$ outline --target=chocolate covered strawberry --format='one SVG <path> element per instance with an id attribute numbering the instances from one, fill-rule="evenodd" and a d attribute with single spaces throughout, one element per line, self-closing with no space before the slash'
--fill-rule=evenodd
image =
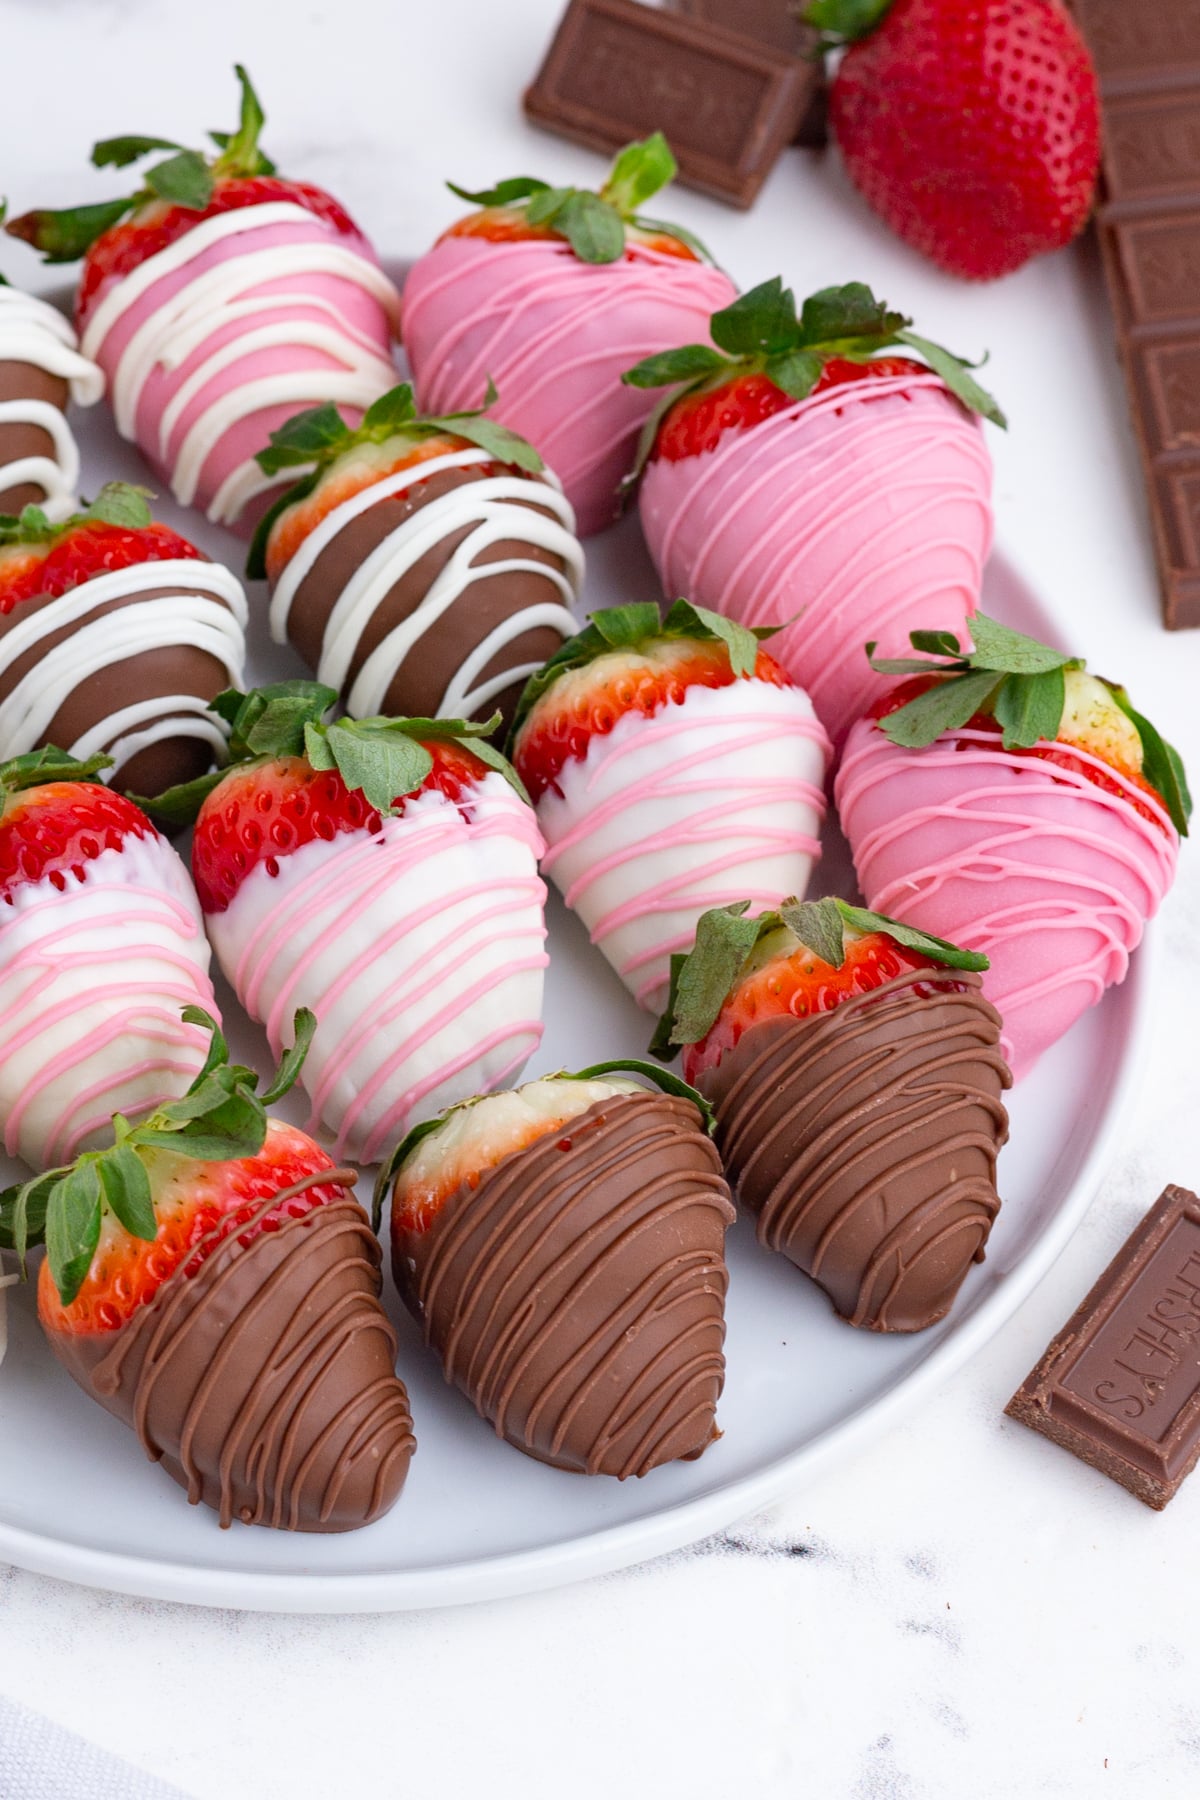
<path id="1" fill-rule="evenodd" d="M 336 688 L 353 716 L 389 713 L 485 718 L 497 709 L 510 720 L 525 681 L 577 628 L 569 608 L 582 582 L 583 560 L 569 504 L 530 444 L 476 412 L 440 419 L 418 416 L 409 384 L 401 384 L 376 402 L 353 432 L 332 405 L 299 415 L 279 431 L 257 459 L 267 473 L 309 469 L 260 522 L 247 573 L 271 578 L 271 631 L 278 643 L 290 639 L 321 680 Z"/>
<path id="2" fill-rule="evenodd" d="M 187 1021 L 212 1033 L 209 1054 L 188 1093 L 135 1126 L 117 1113 L 107 1146 L 0 1196 L 0 1244 L 47 1246 L 38 1281 L 38 1314 L 53 1353 L 85 1392 L 136 1430 L 147 1454 L 228 1526 L 233 1520 L 291 1530 L 344 1531 L 368 1523 L 389 1509 L 401 1490 L 414 1446 L 406 1391 L 394 1371 L 396 1336 L 380 1305 L 379 1249 L 365 1214 L 348 1192 L 357 1179 L 302 1132 L 265 1114 L 295 1079 L 314 1021 L 300 1012 L 295 1019 L 295 1047 L 262 1097 L 253 1070 L 228 1064 L 225 1043 L 209 1016 L 192 1006 Z"/>
<path id="3" fill-rule="evenodd" d="M 417 1121 L 518 1073 L 541 1038 L 545 890 L 536 870 L 541 843 L 534 814 L 503 757 L 486 741 L 488 728 L 453 720 L 367 719 L 322 723 L 335 695 L 314 682 L 283 682 L 248 695 L 226 693 L 214 705 L 231 726 L 230 764 L 224 771 L 165 798 L 173 818 L 195 817 L 191 867 L 217 961 L 248 1013 L 265 1026 L 275 1055 L 284 1046 L 293 1008 L 307 1005 L 320 1023 L 303 1078 L 312 1102 L 311 1130 L 323 1123 L 336 1139 L 336 1153 L 372 1163 Z"/>
<path id="4" fill-rule="evenodd" d="M 500 392 L 492 414 L 532 443 L 561 480 L 584 537 L 605 528 L 617 514 L 618 490 L 651 405 L 642 394 L 621 389 L 620 375 L 633 361 L 705 333 L 709 313 L 731 300 L 736 289 L 683 228 L 646 219 L 640 210 L 673 176 L 677 165 L 659 133 L 622 151 L 599 192 L 556 186 L 521 176 L 481 192 L 452 191 L 481 207 L 450 228 L 409 273 L 403 295 L 403 336 L 420 403 L 430 413 L 443 414 L 481 405 L 490 379 Z"/>
<path id="5" fill-rule="evenodd" d="M 215 1006 L 208 974 L 209 951 L 195 894 L 179 856 L 134 804 L 99 783 L 100 757 L 84 764 L 50 749 L 0 765 L 0 1117 L 5 1151 L 39 1168 L 68 1159 L 107 1134 L 111 1113 L 138 1114 L 180 1094 L 205 1060 L 206 1036 L 180 1016 L 184 1005 Z"/>
<path id="6" fill-rule="evenodd" d="M 458 1106 L 402 1142 L 380 1178 L 376 1211 L 390 1188 L 393 1267 L 400 1291 L 453 1381 L 508 1443 L 561 1469 L 628 1478 L 677 1458 L 697 1458 L 718 1434 L 714 1412 L 724 1381 L 725 1233 L 734 1215 L 701 1098 L 676 1079 L 643 1064 L 619 1062 L 550 1077 Z"/>
<path id="7" fill-rule="evenodd" d="M 246 598 L 236 578 L 171 529 L 153 520 L 142 489 L 110 482 L 89 507 L 56 524 L 32 506 L 17 517 L 0 517 L 0 756 L 14 757 L 48 745 L 60 745 L 78 756 L 111 758 L 113 784 L 152 794 L 201 774 L 224 749 L 224 733 L 207 708 L 213 696 L 244 677 Z"/>
<path id="8" fill-rule="evenodd" d="M 1003 424 L 1003 415 L 960 360 L 911 331 L 909 323 L 857 283 L 813 294 L 797 314 L 792 293 L 776 278 L 749 292 L 710 320 L 713 345 L 697 343 L 651 358 L 626 373 L 627 384 L 670 390 L 644 435 L 639 513 L 666 594 L 680 593 L 748 626 L 782 626 L 771 650 L 809 694 L 836 747 L 879 686 L 860 652 L 869 637 L 898 652 L 915 624 L 932 622 L 957 631 L 978 602 L 983 564 L 991 541 L 991 465 L 980 417 Z"/>
<path id="9" fill-rule="evenodd" d="M 535 803 L 547 850 L 542 863 L 638 1002 L 657 1014 L 665 1003 L 672 953 L 690 945 L 701 913 L 735 896 L 749 896 L 760 910 L 803 890 L 818 855 L 830 745 L 807 694 L 787 676 L 750 631 L 680 599 L 663 620 L 653 603 L 603 610 L 532 679 L 523 699 L 513 746 L 514 762 Z"/>
<path id="10" fill-rule="evenodd" d="M 968 279 L 990 279 L 1017 269 L 1031 257 L 1064 246 L 1082 230 L 1090 212 L 1100 153 L 1099 103 L 1096 76 L 1082 36 L 1061 0 L 845 0 L 812 0 L 803 17 L 821 30 L 826 47 L 845 47 L 831 85 L 829 123 L 851 179 L 877 214 L 901 237 L 947 271 Z"/>
<path id="11" fill-rule="evenodd" d="M 1118 687 L 1089 674 L 1082 663 L 979 615 L 967 622 L 976 648 L 963 654 L 954 635 L 917 631 L 911 643 L 924 657 L 878 662 L 881 672 L 908 677 L 851 731 L 835 792 L 862 889 L 872 907 L 900 910 L 915 924 L 985 953 L 991 962 L 984 987 L 1003 1017 L 1006 1052 L 1018 1078 L 1127 970 L 1128 959 L 1174 878 L 1180 834 L 1186 833 L 1191 804 L 1179 757 Z"/>
<path id="12" fill-rule="evenodd" d="M 671 1000 L 653 1047 L 668 1059 L 682 1045 L 684 1072 L 716 1108 L 718 1145 L 736 1195 L 755 1217 L 759 1242 L 781 1253 L 819 1283 L 847 1323 L 878 1331 L 919 1331 L 945 1316 L 971 1264 L 980 1260 L 996 1211 L 995 1160 L 1008 1132 L 1001 1096 L 1011 1079 L 1000 1048 L 1000 1018 L 980 989 L 986 959 L 873 912 L 826 899 L 816 902 L 786 901 L 775 914 L 750 919 L 744 902 L 705 914 L 691 955 L 676 960 Z"/>
<path id="13" fill-rule="evenodd" d="M 37 246 L 51 263 L 85 259 L 75 309 L 83 353 L 104 369 L 119 432 L 136 443 L 182 503 L 198 505 L 213 521 L 246 530 L 263 507 L 260 496 L 274 485 L 255 463 L 255 454 L 298 407 L 328 401 L 347 407 L 353 419 L 395 381 L 390 352 L 399 299 L 369 243 L 339 204 L 320 188 L 281 177 L 258 145 L 264 116 L 248 77 L 238 66 L 243 101 L 237 132 L 212 134 L 219 153 L 213 158 L 158 137 L 124 136 L 97 143 L 91 157 L 97 167 L 126 167 L 161 149 L 171 153 L 146 170 L 141 188 L 128 197 L 58 212 L 35 211 L 9 222 L 5 229 Z"/>

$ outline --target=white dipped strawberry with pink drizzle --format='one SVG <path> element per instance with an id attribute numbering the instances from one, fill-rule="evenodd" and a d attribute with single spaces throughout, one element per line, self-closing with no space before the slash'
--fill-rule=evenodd
<path id="1" fill-rule="evenodd" d="M 992 533 L 991 464 L 980 417 L 1004 424 L 1002 413 L 960 360 L 915 333 L 859 282 L 825 290 L 806 299 L 798 315 L 792 293 L 774 277 L 711 317 L 705 339 L 650 358 L 624 374 L 635 390 L 669 389 L 642 438 L 639 509 L 647 541 L 667 595 L 681 593 L 748 626 L 782 626 L 772 652 L 806 689 L 836 745 L 881 688 L 862 655 L 862 643 L 875 639 L 888 654 L 901 653 L 918 624 L 960 631 L 977 603 Z"/>
<path id="2" fill-rule="evenodd" d="M 147 171 L 142 189 L 127 198 L 60 212 L 36 211 L 9 222 L 5 229 L 37 246 L 51 263 L 86 258 L 75 307 L 83 354 L 104 370 L 119 432 L 136 443 L 182 504 L 195 504 L 213 521 L 246 531 L 253 525 L 263 492 L 277 485 L 258 468 L 254 455 L 300 406 L 332 402 L 344 408 L 351 423 L 395 381 L 391 349 L 400 302 L 372 247 L 338 203 L 318 187 L 282 178 L 258 146 L 263 111 L 241 66 L 242 110 L 238 132 L 214 135 L 220 153 L 213 159 L 156 137 L 118 137 L 94 146 L 95 165 L 124 167 L 159 149 L 172 153 Z"/>
<path id="3" fill-rule="evenodd" d="M 513 744 L 514 764 L 534 799 L 547 847 L 542 866 L 639 1003 L 654 1013 L 665 1006 L 673 955 L 690 949 L 701 914 L 736 897 L 748 899 L 755 913 L 773 907 L 794 888 L 802 894 L 818 855 L 830 743 L 808 696 L 759 645 L 754 633 L 679 599 L 663 621 L 653 603 L 602 610 L 529 682 L 519 708 Z"/>
<path id="4" fill-rule="evenodd" d="M 308 1007 L 319 1021 L 302 1079 L 313 1104 L 309 1130 L 323 1125 L 336 1141 L 335 1154 L 375 1162 L 414 1125 L 467 1097 L 503 1085 L 518 1074 L 540 1040 L 545 935 L 538 824 L 508 765 L 484 735 L 490 728 L 453 721 L 374 719 L 322 723 L 336 695 L 315 682 L 291 681 L 213 703 L 231 727 L 231 766 L 158 801 L 171 816 L 186 817 L 201 796 L 192 849 L 193 874 L 217 961 L 247 1012 L 265 1026 L 271 1045 L 286 1047 L 296 1007 Z"/>
<path id="5" fill-rule="evenodd" d="M 664 138 L 657 134 L 622 151 L 599 192 L 555 187 L 534 178 L 515 178 L 484 192 L 452 191 L 481 207 L 452 226 L 408 274 L 403 301 L 403 336 L 422 411 L 439 415 L 481 406 L 490 378 L 500 392 L 491 414 L 533 444 L 564 485 L 581 536 L 593 535 L 614 521 L 621 485 L 652 402 L 619 382 L 632 362 L 706 332 L 709 314 L 735 297 L 734 285 L 683 228 L 643 218 L 639 209 L 674 177 L 676 165 Z"/>
<path id="6" fill-rule="evenodd" d="M 5 1150 L 40 1170 L 108 1139 L 112 1113 L 141 1114 L 183 1094 L 205 1061 L 208 1034 L 180 1016 L 187 1005 L 214 1011 L 209 949 L 195 894 L 180 857 L 137 806 L 94 779 L 107 757 L 81 762 L 50 748 L 0 764 L 0 1116 Z"/>
<path id="7" fill-rule="evenodd" d="M 924 658 L 876 661 L 878 673 L 909 676 L 850 731 L 834 793 L 867 906 L 898 911 L 924 931 L 946 936 L 990 958 L 983 989 L 1002 1016 L 1007 1059 L 1019 1079 L 1110 986 L 1124 978 L 1131 955 L 1174 878 L 1180 837 L 1186 834 L 1191 804 L 1181 760 L 1148 720 L 1133 709 L 1123 689 L 1089 674 L 1082 663 L 978 614 L 967 622 L 975 648 L 965 654 L 946 632 L 915 632 L 912 645 Z"/>

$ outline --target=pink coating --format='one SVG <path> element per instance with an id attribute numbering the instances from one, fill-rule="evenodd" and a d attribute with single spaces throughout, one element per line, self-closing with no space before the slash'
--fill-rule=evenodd
<path id="1" fill-rule="evenodd" d="M 495 243 L 479 237 L 444 238 L 413 265 L 403 293 L 402 333 L 422 409 L 438 414 L 482 404 L 489 375 L 500 393 L 493 414 L 533 443 L 562 482 L 575 513 L 581 537 L 603 530 L 615 517 L 619 486 L 634 461 L 638 435 L 659 396 L 621 385 L 621 374 L 646 356 L 692 342 L 709 342 L 708 317 L 734 300 L 737 290 L 721 270 L 632 243 L 621 260 L 611 264 L 585 264 L 557 238 Z"/>
<path id="2" fill-rule="evenodd" d="M 1109 793 L 1083 775 L 1026 754 L 1005 752 L 995 733 L 965 727 L 918 751 L 896 748 L 873 722 L 863 719 L 851 731 L 835 786 L 836 801 L 867 905 L 991 958 L 983 989 L 1004 1019 L 1004 1047 L 1015 1077 L 1021 1077 L 1106 989 L 1124 978 L 1129 958 L 1175 875 L 1179 841 L 1166 813 L 1153 797 L 1089 753 L 1071 747 L 1071 754 L 1119 786 L 1120 794 Z M 1135 810 L 1135 802 L 1152 810 L 1153 820 Z"/>
<path id="3" fill-rule="evenodd" d="M 541 1012 L 521 1013 L 529 975 L 540 1002 L 541 971 L 545 969 L 544 886 L 536 872 L 542 842 L 533 814 L 499 776 L 488 776 L 485 796 L 466 819 L 459 807 L 435 792 L 383 825 L 379 834 L 357 831 L 280 859 L 280 876 L 256 867 L 224 913 L 210 917 L 209 929 L 223 967 L 247 1012 L 263 1023 L 277 1055 L 297 1005 L 311 1006 L 320 1023 L 302 1078 L 312 1104 L 309 1131 L 323 1123 L 336 1136 L 335 1153 L 375 1162 L 419 1120 L 427 1097 L 438 1095 L 429 1112 L 500 1085 L 520 1069 L 542 1038 Z"/>
<path id="4" fill-rule="evenodd" d="M 948 629 L 966 639 L 965 620 L 978 606 L 984 562 L 991 544 L 991 460 L 979 421 L 932 374 L 895 377 L 834 389 L 794 404 L 748 431 L 727 431 L 713 451 L 678 461 L 654 460 L 643 477 L 638 504 L 647 542 L 667 595 L 679 594 L 749 625 L 787 625 L 770 643 L 771 653 L 808 692 L 836 747 L 882 688 L 863 651 L 875 639 L 881 656 L 908 655 L 911 629 Z"/>

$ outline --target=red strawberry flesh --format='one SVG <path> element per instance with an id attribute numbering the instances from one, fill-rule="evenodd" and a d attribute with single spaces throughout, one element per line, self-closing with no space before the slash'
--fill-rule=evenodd
<path id="1" fill-rule="evenodd" d="M 153 836 L 155 828 L 135 804 L 96 782 L 51 782 L 8 795 L 0 816 L 0 901 L 12 905 L 21 888 L 48 879 L 60 890 L 85 879 L 86 865 L 108 849 L 120 849 L 127 838 Z"/>
<path id="2" fill-rule="evenodd" d="M 0 615 L 6 614 L 23 601 L 42 596 L 58 597 L 94 577 L 150 562 L 180 559 L 204 560 L 201 551 L 165 525 L 156 523 L 135 529 L 91 520 L 71 527 L 47 545 L 16 544 L 0 549 Z"/>

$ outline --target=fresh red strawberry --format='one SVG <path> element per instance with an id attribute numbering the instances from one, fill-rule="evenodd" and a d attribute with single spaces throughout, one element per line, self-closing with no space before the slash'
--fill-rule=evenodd
<path id="1" fill-rule="evenodd" d="M 824 32 L 826 45 L 849 45 L 838 66 L 830 94 L 830 123 L 850 176 L 869 204 L 897 234 L 943 268 L 966 279 L 991 279 L 1015 270 L 1032 257 L 1065 245 L 1081 231 L 1090 211 L 1099 159 L 1099 103 L 1095 72 L 1081 35 L 1062 0 L 876 0 L 864 10 L 861 0 L 813 0 L 804 17 Z"/>
<path id="2" fill-rule="evenodd" d="M 165 797 L 168 817 L 194 820 L 193 871 L 217 959 L 249 1014 L 266 1025 L 277 1054 L 292 1006 L 309 1005 L 323 1025 L 304 1075 L 313 1103 L 312 1124 L 322 1119 L 359 1161 L 374 1162 L 417 1120 L 520 1069 L 540 1038 L 545 894 L 535 866 L 541 844 L 532 810 L 514 771 L 487 740 L 497 722 L 374 718 L 323 723 L 336 695 L 317 683 L 293 680 L 249 694 L 226 693 L 213 706 L 231 728 L 231 767 Z"/>
<path id="3" fill-rule="evenodd" d="M 62 522 L 52 523 L 37 508 L 27 508 L 19 519 L 0 519 L 0 615 L 6 614 L 22 602 L 40 596 L 59 597 L 93 577 L 150 562 L 202 558 L 202 552 L 170 528 L 151 519 L 140 490 L 112 482 L 90 507 Z"/>
<path id="4" fill-rule="evenodd" d="M 38 1278 L 38 1314 L 54 1354 L 84 1390 L 138 1430 L 145 1447 L 197 1499 L 218 1507 L 222 1518 L 301 1529 L 349 1529 L 385 1511 L 399 1492 L 413 1445 L 406 1395 L 393 1370 L 396 1340 L 379 1307 L 378 1252 L 363 1212 L 346 1196 L 356 1177 L 298 1129 L 267 1117 L 266 1107 L 294 1083 L 316 1025 L 311 1014 L 296 1013 L 293 1046 L 264 1096 L 253 1070 L 229 1065 L 221 1031 L 200 1008 L 187 1015 L 212 1033 L 208 1058 L 188 1093 L 134 1126 L 117 1114 L 111 1144 L 0 1196 L 0 1240 L 20 1250 L 43 1240 L 48 1250 Z"/>

